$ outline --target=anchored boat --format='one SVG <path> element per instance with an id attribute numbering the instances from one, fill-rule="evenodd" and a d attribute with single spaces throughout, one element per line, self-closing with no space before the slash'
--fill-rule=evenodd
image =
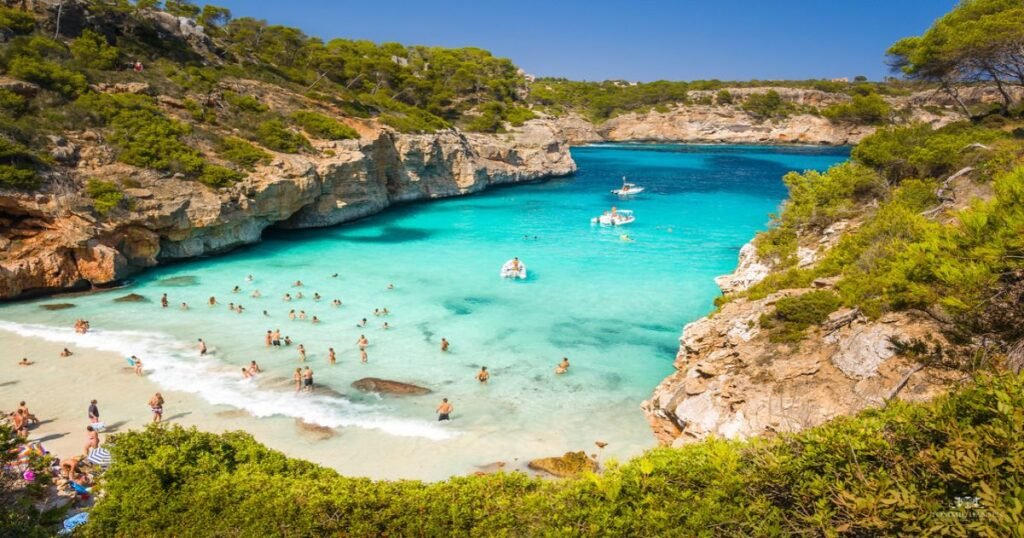
<path id="1" fill-rule="evenodd" d="M 591 223 L 594 224 L 599 224 L 603 226 L 619 226 L 629 224 L 636 220 L 632 210 L 618 210 L 612 207 L 612 211 L 605 211 L 602 215 L 592 218 Z"/>
<path id="2" fill-rule="evenodd" d="M 623 178 L 623 183 L 621 188 L 613 190 L 611 192 L 621 197 L 630 196 L 640 193 L 644 191 L 644 187 L 639 186 L 633 183 L 627 182 L 625 175 Z"/>

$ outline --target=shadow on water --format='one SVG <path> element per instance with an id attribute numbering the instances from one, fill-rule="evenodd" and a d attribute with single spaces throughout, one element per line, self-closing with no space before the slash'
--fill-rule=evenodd
<path id="1" fill-rule="evenodd" d="M 391 225 L 381 227 L 380 233 L 372 236 L 367 236 L 353 235 L 349 233 L 344 233 L 338 234 L 338 239 L 358 243 L 367 243 L 394 244 L 426 240 L 435 235 L 435 232 L 429 230 L 418 228 L 409 228 Z"/>

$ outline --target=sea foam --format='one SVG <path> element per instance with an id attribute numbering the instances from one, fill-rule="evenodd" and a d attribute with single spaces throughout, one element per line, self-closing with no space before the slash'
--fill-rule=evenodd
<path id="1" fill-rule="evenodd" d="M 0 321 L 0 329 L 20 336 L 52 342 L 70 343 L 75 346 L 116 353 L 126 357 L 136 355 L 142 359 L 149 379 L 164 389 L 195 394 L 211 404 L 228 406 L 243 410 L 256 417 L 284 416 L 327 427 L 356 427 L 381 431 L 392 435 L 442 440 L 459 434 L 428 422 L 390 416 L 372 406 L 358 404 L 341 397 L 312 394 L 295 394 L 289 391 L 271 390 L 239 378 L 235 370 L 211 357 L 199 358 L 196 348 L 164 334 L 153 332 L 92 329 L 84 335 L 68 328 Z"/>

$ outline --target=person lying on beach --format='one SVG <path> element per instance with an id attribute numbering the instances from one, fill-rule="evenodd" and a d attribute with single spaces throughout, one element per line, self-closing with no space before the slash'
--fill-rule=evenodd
<path id="1" fill-rule="evenodd" d="M 161 422 L 164 409 L 163 408 L 165 401 L 161 394 L 157 392 L 149 399 L 148 404 L 153 414 L 152 422 L 157 423 Z"/>
<path id="2" fill-rule="evenodd" d="M 438 421 L 451 420 L 450 415 L 454 409 L 453 405 L 449 402 L 447 398 L 443 398 L 441 404 L 437 407 L 436 411 L 438 414 Z"/>
<path id="3" fill-rule="evenodd" d="M 476 377 L 478 381 L 482 383 L 486 383 L 489 379 L 489 373 L 486 366 L 482 366 Z"/>
<path id="4" fill-rule="evenodd" d="M 26 420 L 28 422 L 35 423 L 39 422 L 38 418 L 30 412 L 25 401 L 21 401 L 17 411 L 20 411 L 22 415 Z"/>
<path id="5" fill-rule="evenodd" d="M 441 340 L 440 348 L 442 352 L 447 352 L 449 348 L 449 343 L 443 336 Z"/>
<path id="6" fill-rule="evenodd" d="M 556 366 L 555 371 L 556 374 L 562 374 L 566 373 L 570 366 L 569 361 L 566 357 L 563 357 L 562 361 Z"/>
<path id="7" fill-rule="evenodd" d="M 29 366 L 35 364 L 35 362 L 30 360 L 26 357 L 21 359 L 21 361 L 17 364 L 20 366 Z"/>
<path id="8" fill-rule="evenodd" d="M 258 365 L 255 360 L 252 360 L 248 369 L 250 373 L 250 374 L 254 375 L 262 372 L 261 368 Z"/>
<path id="9" fill-rule="evenodd" d="M 60 357 L 69 357 L 73 355 L 73 353 L 67 348 L 63 348 L 63 350 L 60 354 Z"/>
<path id="10" fill-rule="evenodd" d="M 71 481 L 78 472 L 78 466 L 83 458 L 79 457 L 74 457 L 70 458 L 64 459 L 60 461 L 60 476 Z"/>

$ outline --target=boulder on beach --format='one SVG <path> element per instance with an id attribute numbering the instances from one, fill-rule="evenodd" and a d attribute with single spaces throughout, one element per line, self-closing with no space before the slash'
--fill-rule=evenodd
<path id="1" fill-rule="evenodd" d="M 555 457 L 541 458 L 532 460 L 528 463 L 528 467 L 533 470 L 545 472 L 554 476 L 561 477 L 575 476 L 585 471 L 596 471 L 598 468 L 598 463 L 590 458 L 582 451 L 576 452 L 568 452 L 560 457 Z"/>
<path id="2" fill-rule="evenodd" d="M 53 303 L 47 304 L 40 305 L 40 308 L 50 311 L 54 311 L 67 309 L 74 308 L 76 305 L 72 303 Z"/>
<path id="3" fill-rule="evenodd" d="M 307 422 L 301 419 L 295 419 L 296 430 L 302 435 L 313 440 L 326 440 L 334 437 L 336 433 L 333 428 Z"/>
<path id="4" fill-rule="evenodd" d="M 352 387 L 363 392 L 373 392 L 400 395 L 419 395 L 428 394 L 433 391 L 430 389 L 407 383 L 370 377 L 360 379 L 352 383 Z"/>
<path id="5" fill-rule="evenodd" d="M 147 298 L 138 294 L 132 293 L 127 295 L 119 297 L 114 299 L 114 302 L 147 302 L 148 300 Z"/>

